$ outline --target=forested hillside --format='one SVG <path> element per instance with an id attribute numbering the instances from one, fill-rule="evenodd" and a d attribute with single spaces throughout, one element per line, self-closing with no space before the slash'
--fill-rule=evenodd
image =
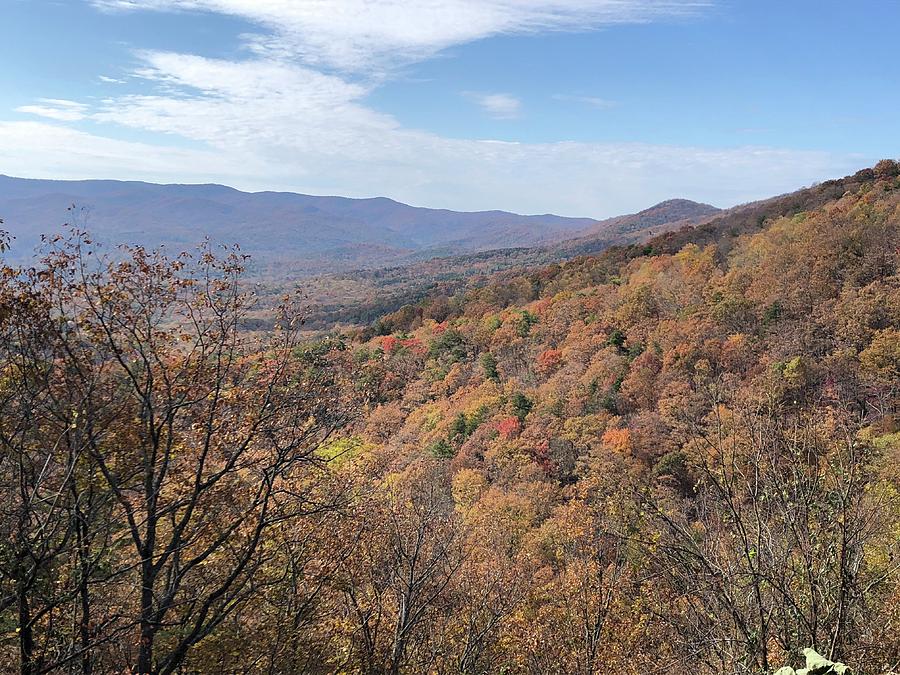
<path id="1" fill-rule="evenodd" d="M 399 266 L 316 276 L 304 280 L 304 288 L 309 290 L 310 303 L 307 314 L 310 323 L 320 329 L 338 324 L 349 325 L 366 324 L 407 304 L 413 304 L 428 295 L 453 295 L 464 287 L 485 284 L 498 272 L 512 269 L 521 270 L 541 267 L 583 255 L 600 252 L 612 246 L 641 242 L 656 234 L 703 222 L 721 210 L 708 205 L 684 200 L 669 200 L 639 212 L 601 221 L 578 236 L 555 243 L 530 248 L 522 246 L 528 241 L 513 237 L 503 240 L 505 247 L 471 254 L 428 258 L 417 262 L 410 260 Z M 271 287 L 284 286 L 286 281 L 283 275 L 268 279 Z"/>
<path id="2" fill-rule="evenodd" d="M 651 240 L 521 274 L 511 271 L 450 297 L 440 295 L 385 316 L 366 329 L 303 343 L 289 297 L 264 345 L 240 329 L 252 301 L 242 293 L 240 255 L 220 259 L 210 252 L 173 261 L 133 248 L 128 259 L 98 263 L 87 236 L 56 242 L 44 264 L 28 273 L 6 268 L 0 288 L 0 661 L 12 672 L 390 673 L 765 673 L 801 664 L 804 647 L 869 674 L 900 669 L 900 276 L 900 166 L 885 160 L 872 169 Z"/>
<path id="3" fill-rule="evenodd" d="M 366 386 L 372 411 L 356 437 L 357 464 L 377 463 L 373 480 L 434 492 L 443 484 L 445 506 L 459 529 L 462 598 L 446 593 L 452 611 L 437 605 L 414 658 L 435 659 L 432 634 L 465 643 L 484 630 L 478 653 L 483 669 L 504 665 L 511 672 L 643 672 L 664 666 L 680 672 L 765 672 L 809 646 L 875 673 L 897 668 L 900 661 L 898 473 L 900 446 L 896 415 L 900 350 L 900 280 L 897 275 L 900 192 L 897 165 L 888 161 L 872 170 L 767 204 L 768 214 L 743 214 L 656 239 L 646 247 L 621 249 L 497 283 L 450 302 L 431 303 L 386 317 L 378 327 L 393 332 L 356 349 L 360 386 Z M 425 465 L 442 478 L 418 478 Z M 825 202 L 809 212 L 802 205 Z"/>

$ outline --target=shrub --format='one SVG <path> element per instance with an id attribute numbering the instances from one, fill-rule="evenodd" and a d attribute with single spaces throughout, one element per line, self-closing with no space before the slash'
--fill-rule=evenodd
<path id="1" fill-rule="evenodd" d="M 891 178 L 900 175 L 900 166 L 896 161 L 888 159 L 883 159 L 877 163 L 873 169 L 873 172 L 876 178 Z"/>

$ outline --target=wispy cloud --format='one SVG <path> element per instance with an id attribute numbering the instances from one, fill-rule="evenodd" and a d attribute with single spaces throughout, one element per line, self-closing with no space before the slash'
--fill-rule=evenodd
<path id="1" fill-rule="evenodd" d="M 216 174 L 237 180 L 248 174 L 248 167 L 240 166 L 218 152 L 120 140 L 76 130 L 57 124 L 33 121 L 8 122 L 0 121 L 0 165 L 14 168 L 22 175 L 39 178 L 95 178 L 102 177 L 128 179 L 165 180 L 172 182 L 181 174 L 180 181 L 206 181 L 217 164 Z M 260 170 L 260 165 L 254 162 L 255 169 Z"/>
<path id="2" fill-rule="evenodd" d="M 260 26 L 265 32 L 253 37 L 250 45 L 259 53 L 278 58 L 297 57 L 310 64 L 336 68 L 348 72 L 368 72 L 396 64 L 427 58 L 448 47 L 502 34 L 516 34 L 563 30 L 582 31 L 613 24 L 646 22 L 661 18 L 694 14 L 711 4 L 710 0 L 376 0 L 167 0 L 91 0 L 95 6 L 108 10 L 209 11 L 241 17 Z"/>
<path id="3" fill-rule="evenodd" d="M 522 105 L 519 99 L 509 94 L 503 93 L 490 93 L 464 92 L 463 95 L 472 100 L 486 112 L 487 114 L 496 119 L 514 119 L 519 117 Z"/>
<path id="4" fill-rule="evenodd" d="M 125 84 L 127 80 L 107 76 L 103 75 L 99 75 L 98 80 L 103 83 L 110 84 Z"/>
<path id="5" fill-rule="evenodd" d="M 60 121 L 79 121 L 86 117 L 87 106 L 78 102 L 62 99 L 40 98 L 36 104 L 21 106 L 14 109 L 18 112 L 35 115 Z"/>
<path id="6" fill-rule="evenodd" d="M 555 94 L 551 97 L 555 100 L 565 102 L 572 102 L 589 106 L 599 110 L 607 110 L 615 107 L 619 104 L 615 101 L 598 97 L 581 95 L 559 94 Z"/>

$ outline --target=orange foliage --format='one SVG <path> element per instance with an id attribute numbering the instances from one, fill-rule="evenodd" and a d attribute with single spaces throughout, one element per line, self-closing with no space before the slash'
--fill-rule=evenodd
<path id="1" fill-rule="evenodd" d="M 627 428 L 609 428 L 604 433 L 602 437 L 603 444 L 610 449 L 620 454 L 626 455 L 631 453 L 633 444 L 631 431 Z"/>
<path id="2" fill-rule="evenodd" d="M 497 423 L 497 429 L 501 436 L 506 439 L 512 438 L 520 433 L 522 424 L 517 417 L 507 417 Z"/>
<path id="3" fill-rule="evenodd" d="M 537 367 L 539 372 L 544 373 L 550 373 L 561 365 L 563 358 L 562 350 L 556 349 L 547 349 L 540 354 L 537 359 Z"/>

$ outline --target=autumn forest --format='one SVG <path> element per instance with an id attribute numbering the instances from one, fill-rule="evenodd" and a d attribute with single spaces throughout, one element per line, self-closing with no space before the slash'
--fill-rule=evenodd
<path id="1" fill-rule="evenodd" d="M 0 673 L 49 673 L 441 673 L 700 673 L 767 674 L 804 664 L 804 648 L 865 674 L 900 670 L 900 165 L 888 159 L 848 177 L 712 215 L 702 223 L 568 260 L 476 276 L 450 292 L 434 289 L 365 325 L 310 330 L 302 291 L 266 301 L 264 329 L 247 318 L 260 315 L 258 287 L 246 279 L 247 257 L 216 242 L 185 254 L 136 246 L 110 251 L 80 230 L 44 241 L 41 262 L 0 264 Z"/>

